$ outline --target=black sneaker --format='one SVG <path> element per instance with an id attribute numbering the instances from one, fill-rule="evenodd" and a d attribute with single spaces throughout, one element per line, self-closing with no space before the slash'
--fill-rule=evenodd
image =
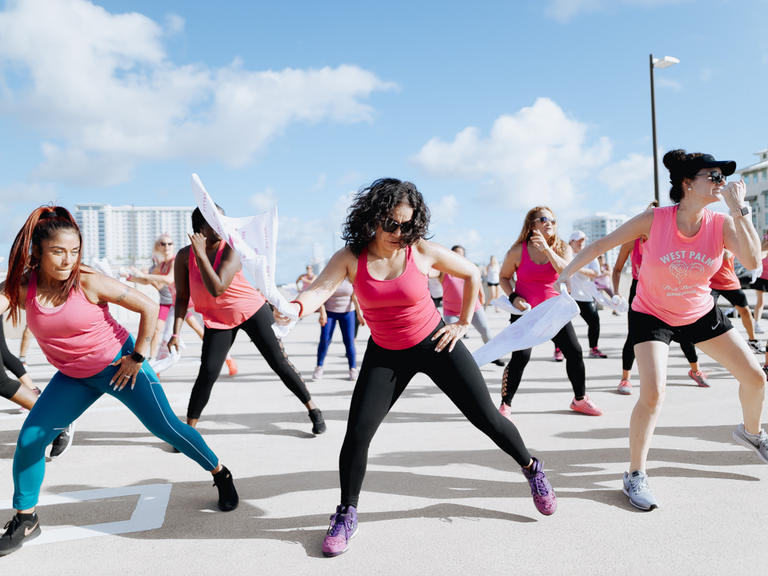
<path id="1" fill-rule="evenodd" d="M 221 511 L 227 512 L 236 509 L 239 503 L 239 497 L 235 488 L 231 472 L 223 465 L 219 473 L 213 474 L 214 486 L 216 486 L 219 494 L 218 506 Z"/>
<path id="2" fill-rule="evenodd" d="M 53 458 L 60 456 L 69 449 L 72 444 L 74 433 L 74 422 L 61 432 L 61 434 L 51 443 L 50 458 Z"/>
<path id="3" fill-rule="evenodd" d="M 322 413 L 320 409 L 314 408 L 316 409 L 309 410 L 308 414 L 313 424 L 312 430 L 313 434 L 318 435 L 324 433 L 327 429 Z"/>
<path id="4" fill-rule="evenodd" d="M 25 541 L 31 540 L 40 535 L 41 531 L 38 516 L 34 513 L 22 516 L 17 513 L 13 517 L 5 526 L 5 532 L 0 539 L 0 556 L 5 556 L 19 549 Z"/>

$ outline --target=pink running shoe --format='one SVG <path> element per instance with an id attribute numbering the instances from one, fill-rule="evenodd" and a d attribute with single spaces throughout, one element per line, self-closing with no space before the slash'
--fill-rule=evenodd
<path id="1" fill-rule="evenodd" d="M 544 474 L 543 467 L 540 461 L 534 457 L 533 463 L 529 469 L 522 468 L 522 471 L 530 486 L 533 499 L 536 507 L 539 512 L 544 515 L 551 515 L 557 510 L 557 499 L 554 491 L 550 483 Z"/>
<path id="2" fill-rule="evenodd" d="M 602 352 L 598 347 L 594 347 L 590 349 L 589 356 L 592 358 L 607 358 L 607 355 Z"/>
<path id="3" fill-rule="evenodd" d="M 499 410 L 500 414 L 506 418 L 511 421 L 512 417 L 511 406 L 507 405 L 506 403 L 502 402 L 500 405 Z"/>
<path id="4" fill-rule="evenodd" d="M 564 356 L 559 348 L 555 348 L 554 355 L 554 360 L 557 362 L 561 362 L 564 360 Z"/>
<path id="5" fill-rule="evenodd" d="M 704 388 L 711 387 L 706 379 L 706 374 L 699 370 L 695 372 L 691 369 L 688 373 L 689 377 L 695 381 L 699 387 L 706 387 Z"/>
<path id="6" fill-rule="evenodd" d="M 344 506 L 338 505 L 335 513 L 330 518 L 330 524 L 322 545 L 322 551 L 325 557 L 333 557 L 344 553 L 348 548 L 349 540 L 357 534 L 358 525 L 356 508 L 352 506 L 342 507 Z"/>
<path id="7" fill-rule="evenodd" d="M 622 379 L 619 384 L 617 388 L 617 393 L 624 395 L 632 395 L 632 385 L 628 379 Z"/>
<path id="8" fill-rule="evenodd" d="M 229 376 L 233 376 L 237 375 L 238 371 L 237 363 L 233 357 L 228 356 L 225 361 L 229 372 Z"/>
<path id="9" fill-rule="evenodd" d="M 573 399 L 570 405 L 570 409 L 587 415 L 594 416 L 598 416 L 602 415 L 602 411 L 594 404 L 588 396 L 586 396 L 580 400 Z"/>

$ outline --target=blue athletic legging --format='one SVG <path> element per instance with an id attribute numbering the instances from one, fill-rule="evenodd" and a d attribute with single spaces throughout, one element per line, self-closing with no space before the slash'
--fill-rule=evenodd
<path id="1" fill-rule="evenodd" d="M 152 368 L 145 361 L 138 375 L 133 389 L 128 385 L 120 391 L 114 391 L 109 385 L 110 380 L 117 371 L 117 366 L 108 366 L 96 375 L 86 378 L 72 378 L 57 371 L 33 407 L 20 430 L 13 462 L 14 495 L 13 504 L 17 510 L 25 510 L 33 507 L 37 504 L 45 470 L 45 449 L 60 433 L 100 397 L 106 393 L 118 399 L 133 412 L 150 432 L 194 460 L 209 472 L 218 466 L 218 459 L 195 429 L 180 421 L 173 412 Z M 115 359 L 132 352 L 134 348 L 133 338 L 129 338 Z"/>
<path id="2" fill-rule="evenodd" d="M 317 353 L 317 366 L 323 366 L 324 362 L 335 328 L 337 321 L 340 328 L 344 345 L 345 345 L 349 368 L 351 369 L 356 367 L 356 351 L 354 342 L 356 313 L 354 309 L 345 313 L 327 312 L 327 321 L 325 325 L 321 327 L 320 338 Z"/>

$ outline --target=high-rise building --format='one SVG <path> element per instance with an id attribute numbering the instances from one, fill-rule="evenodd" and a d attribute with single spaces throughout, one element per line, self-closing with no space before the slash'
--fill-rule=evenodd
<path id="1" fill-rule="evenodd" d="M 83 237 L 83 262 L 91 262 L 95 258 L 106 259 L 113 265 L 122 265 L 147 264 L 151 257 L 155 240 L 162 234 L 169 234 L 178 249 L 189 243 L 187 235 L 192 233 L 191 216 L 194 207 L 140 206 L 114 206 L 107 204 L 80 204 L 75 206 L 74 217 L 80 227 Z"/>
<path id="2" fill-rule="evenodd" d="M 750 204 L 752 211 L 752 217 L 753 223 L 762 237 L 768 230 L 768 148 L 755 153 L 760 160 L 756 163 L 737 171 L 741 176 L 745 182 L 747 189 L 746 199 Z"/>
<path id="3" fill-rule="evenodd" d="M 599 212 L 594 215 L 575 220 L 573 226 L 575 230 L 582 230 L 586 235 L 586 242 L 590 243 L 609 234 L 615 230 L 628 220 L 627 215 L 617 215 Z M 613 267 L 621 247 L 617 247 L 607 252 L 607 260 L 609 265 Z M 566 240 L 571 233 L 564 235 Z"/>

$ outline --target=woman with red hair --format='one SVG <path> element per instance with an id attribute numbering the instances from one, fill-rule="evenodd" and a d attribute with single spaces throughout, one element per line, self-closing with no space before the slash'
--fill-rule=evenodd
<path id="1" fill-rule="evenodd" d="M 49 362 L 58 370 L 32 408 L 19 433 L 13 464 L 14 493 L 13 504 L 17 511 L 0 538 L 0 557 L 11 553 L 41 533 L 36 509 L 45 469 L 44 449 L 65 428 L 106 392 L 128 407 L 152 433 L 187 455 L 211 473 L 219 494 L 218 507 L 225 512 L 238 506 L 238 498 L 230 472 L 224 467 L 196 430 L 183 423 L 175 416 L 153 371 L 145 360 L 159 307 L 144 294 L 81 264 L 81 232 L 69 212 L 64 207 L 41 207 L 32 212 L 13 243 L 4 295 L 0 299 L 0 309 L 9 307 L 12 320 L 18 321 L 21 308 L 25 309 L 28 325 Z M 140 314 L 137 341 L 109 314 L 109 302 Z"/>

